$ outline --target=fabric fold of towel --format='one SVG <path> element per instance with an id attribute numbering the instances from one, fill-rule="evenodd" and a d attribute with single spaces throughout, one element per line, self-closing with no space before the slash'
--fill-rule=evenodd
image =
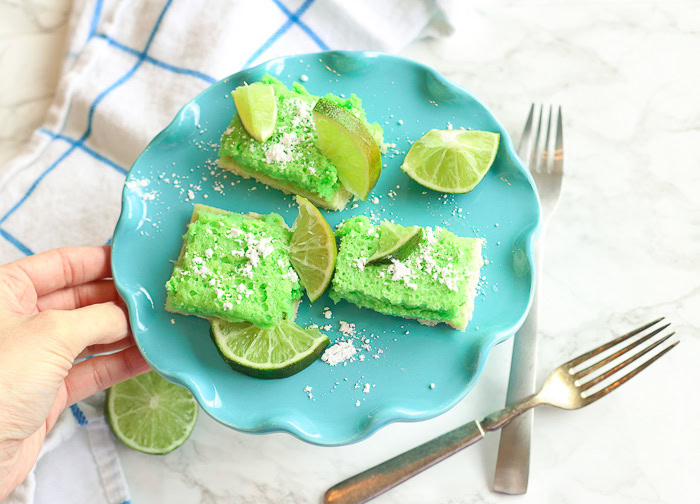
<path id="1" fill-rule="evenodd" d="M 68 31 L 67 49 L 57 92 L 41 128 L 33 134 L 22 154 L 0 169 L 0 264 L 55 247 L 108 244 L 120 212 L 122 187 L 130 166 L 152 138 L 170 122 L 180 108 L 209 85 L 230 74 L 278 56 L 329 50 L 364 50 L 396 52 L 418 37 L 448 35 L 452 32 L 451 15 L 459 0 L 354 0 L 210 0 L 205 3 L 180 0 L 75 0 Z M 6 501 L 12 504 L 81 502 L 121 504 L 130 499 L 113 440 L 101 412 L 101 395 L 65 411 L 47 439 L 34 472 Z"/>

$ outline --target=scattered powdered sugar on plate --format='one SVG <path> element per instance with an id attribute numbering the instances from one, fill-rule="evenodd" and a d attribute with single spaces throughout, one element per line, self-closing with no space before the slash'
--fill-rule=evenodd
<path id="1" fill-rule="evenodd" d="M 379 337 L 373 333 L 368 336 L 359 334 L 355 324 L 340 319 L 338 331 L 342 334 L 341 338 L 325 350 L 321 357 L 322 361 L 332 366 L 342 364 L 344 366 L 355 361 L 364 362 L 367 356 L 363 351 L 368 353 L 372 357 L 377 360 L 385 352 L 380 348 L 372 349 L 370 338 L 375 339 Z M 311 326 L 324 330 L 331 330 L 330 324 L 319 327 L 316 323 Z M 324 315 L 329 312 L 326 307 Z M 359 346 L 355 346 L 356 341 Z"/>
<path id="2" fill-rule="evenodd" d="M 356 334 L 355 323 L 349 323 L 343 320 L 339 321 L 339 329 L 343 336 L 348 337 L 354 337 Z"/>
<path id="3" fill-rule="evenodd" d="M 345 341 L 341 341 L 332 345 L 325 350 L 321 357 L 322 361 L 332 366 L 336 366 L 337 364 L 344 363 L 344 364 L 354 356 L 357 352 L 357 350 L 354 346 L 354 340 L 350 339 Z"/>
<path id="4" fill-rule="evenodd" d="M 371 361 L 370 356 L 374 359 L 380 359 L 385 350 L 371 345 L 372 341 L 377 339 L 381 336 L 373 333 L 367 334 L 364 329 L 358 329 L 355 324 L 341 319 L 338 323 L 338 330 L 342 335 L 325 350 L 321 357 L 321 361 L 333 367 L 347 367 L 349 363 Z M 375 384 L 367 383 L 364 374 L 361 381 L 356 381 L 351 388 L 361 394 L 369 394 Z M 312 323 L 311 326 L 325 331 L 329 330 L 333 327 L 329 324 L 321 326 Z M 328 392 L 333 392 L 337 389 L 341 382 L 337 380 Z M 359 406 L 366 395 L 357 400 L 356 406 Z M 324 315 L 330 311 L 329 307 L 324 307 Z M 345 376 L 342 381 L 347 382 L 349 377 Z M 320 397 L 326 396 L 324 391 Z"/>
<path id="5" fill-rule="evenodd" d="M 150 183 L 150 179 L 149 179 L 143 178 L 145 179 L 132 179 L 128 181 L 125 183 L 126 187 L 133 190 L 137 188 L 144 187 L 148 186 Z"/>
<path id="6" fill-rule="evenodd" d="M 125 184 L 126 187 L 131 190 L 138 194 L 144 201 L 150 201 L 154 200 L 159 193 L 156 191 L 145 192 L 143 189 L 149 185 L 151 181 L 147 178 L 139 179 L 135 179 L 128 180 Z"/>

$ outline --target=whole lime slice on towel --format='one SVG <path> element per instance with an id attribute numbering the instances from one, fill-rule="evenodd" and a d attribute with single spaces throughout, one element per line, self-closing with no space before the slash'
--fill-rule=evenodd
<path id="1" fill-rule="evenodd" d="M 380 233 L 378 250 L 368 259 L 367 264 L 375 263 L 388 262 L 392 259 L 403 260 L 418 246 L 423 239 L 423 232 L 421 226 L 414 226 L 406 227 L 392 223 L 388 221 L 384 221 L 380 224 L 379 233 Z"/>
<path id="2" fill-rule="evenodd" d="M 500 138 L 500 134 L 484 131 L 456 130 L 439 130 L 433 129 L 415 142 L 408 152 L 401 167 L 404 172 L 421 185 L 434 190 L 447 193 L 466 193 L 474 189 L 487 173 L 496 157 Z"/>
<path id="3" fill-rule="evenodd" d="M 273 134 L 277 119 L 277 101 L 275 96 L 273 86 L 257 82 L 252 84 L 237 87 L 232 93 L 235 105 L 243 125 L 248 133 L 255 139 L 262 142 L 266 140 Z"/>
<path id="4" fill-rule="evenodd" d="M 342 107 L 324 98 L 318 100 L 313 110 L 313 117 L 318 137 L 317 146 L 336 168 L 338 172 L 338 177 L 343 186 L 359 199 L 366 200 L 371 190 L 376 184 L 381 173 L 381 155 L 379 147 L 364 123 L 350 112 Z"/>
<path id="5" fill-rule="evenodd" d="M 299 207 L 299 214 L 293 225 L 293 235 L 290 242 L 290 259 L 294 268 L 298 274 L 309 298 L 312 302 L 319 298 L 329 285 L 334 271 L 337 254 L 337 250 L 334 232 L 321 213 L 315 206 L 306 199 L 300 196 L 296 196 Z"/>
<path id="6" fill-rule="evenodd" d="M 292 322 L 283 321 L 272 330 L 261 329 L 248 322 L 230 322 L 217 319 L 211 321 L 211 336 L 219 352 L 227 363 L 235 370 L 253 377 L 271 379 L 288 377 L 301 371 L 310 365 L 318 358 L 329 343 L 328 337 L 313 327 L 305 329 Z"/>
<path id="7" fill-rule="evenodd" d="M 113 386 L 106 393 L 105 416 L 116 437 L 131 449 L 150 454 L 166 454 L 181 446 L 190 436 L 194 428 L 198 414 L 198 405 L 189 391 L 162 378 L 154 370 Z"/>

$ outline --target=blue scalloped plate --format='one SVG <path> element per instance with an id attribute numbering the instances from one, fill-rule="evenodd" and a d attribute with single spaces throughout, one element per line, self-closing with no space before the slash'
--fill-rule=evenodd
<path id="1" fill-rule="evenodd" d="M 338 445 L 359 441 L 390 422 L 424 420 L 445 412 L 468 394 L 482 371 L 491 348 L 514 333 L 525 318 L 534 285 L 532 243 L 539 224 L 540 212 L 533 181 L 518 159 L 509 136 L 499 122 L 475 97 L 428 67 L 406 59 L 369 52 L 328 52 L 281 58 L 238 73 L 215 84 L 184 106 L 169 126 L 154 139 L 131 168 L 123 194 L 123 209 L 114 234 L 112 262 L 115 282 L 129 309 L 132 329 L 139 348 L 153 368 L 168 379 L 189 389 L 207 413 L 222 423 L 239 430 L 258 433 L 284 431 L 318 445 Z M 230 91 L 241 84 L 258 80 L 267 71 L 289 85 L 303 75 L 309 78 L 304 83 L 314 95 L 355 93 L 362 98 L 368 117 L 384 126 L 386 141 L 397 145 L 382 157 L 385 167 L 372 196 L 380 197 L 378 205 L 368 201 L 338 213 L 324 213 L 332 226 L 354 215 L 369 214 L 410 225 L 443 225 L 459 235 L 485 237 L 487 259 L 473 318 L 465 334 L 443 326 L 430 328 L 411 321 L 382 315 L 344 302 L 334 305 L 325 295 L 312 306 L 304 299 L 297 320 L 301 325 L 331 323 L 330 340 L 339 337 L 339 320 L 355 323 L 357 332 L 369 341 L 364 360 L 333 367 L 319 361 L 294 377 L 270 381 L 254 379 L 231 370 L 218 354 L 209 337 L 207 320 L 166 313 L 164 284 L 170 276 L 194 203 L 202 203 L 237 212 L 279 212 L 290 226 L 298 213 L 291 197 L 252 181 L 240 179 L 215 167 L 219 137 L 235 113 Z M 496 161 L 480 185 L 470 194 L 447 196 L 420 187 L 399 170 L 410 143 L 432 128 L 446 129 L 448 122 L 457 127 L 500 132 L 501 141 Z M 332 309 L 332 320 L 322 317 L 326 305 Z M 362 393 L 365 383 L 370 384 L 370 393 Z M 303 390 L 311 385 L 312 399 Z"/>

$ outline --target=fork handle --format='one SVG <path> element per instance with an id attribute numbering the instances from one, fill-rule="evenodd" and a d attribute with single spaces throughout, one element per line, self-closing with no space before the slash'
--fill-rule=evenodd
<path id="1" fill-rule="evenodd" d="M 372 499 L 468 446 L 484 438 L 485 432 L 480 423 L 476 420 L 459 427 L 419 446 L 339 483 L 328 490 L 324 497 L 324 504 L 357 504 L 366 502 Z"/>

